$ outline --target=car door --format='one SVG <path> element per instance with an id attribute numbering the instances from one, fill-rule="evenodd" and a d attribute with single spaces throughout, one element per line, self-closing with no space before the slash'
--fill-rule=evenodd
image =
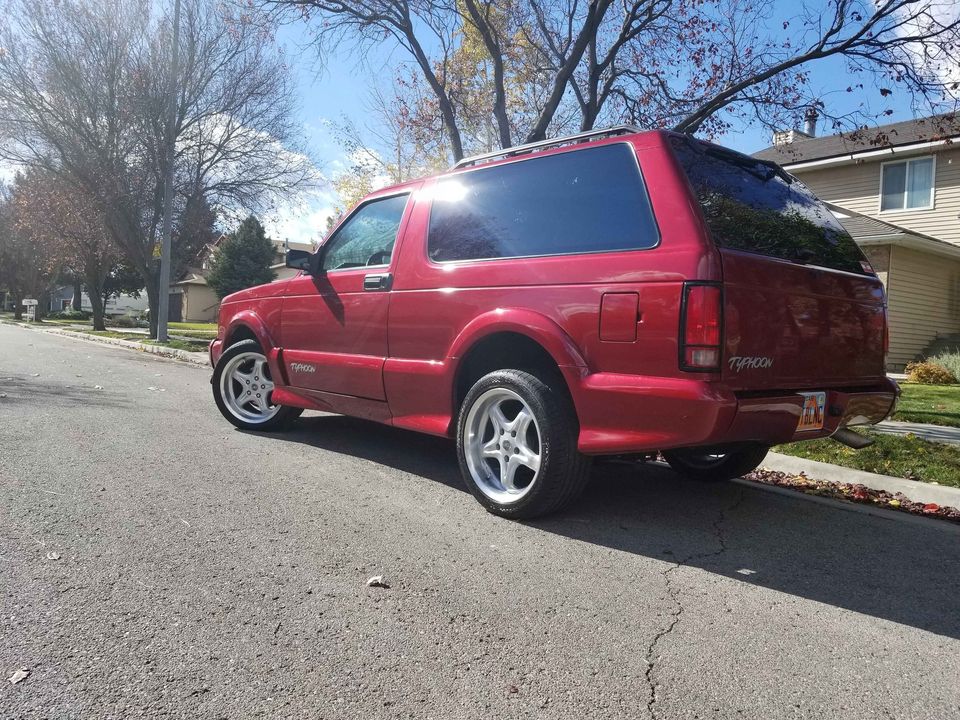
<path id="1" fill-rule="evenodd" d="M 315 274 L 302 273 L 288 283 L 281 318 L 281 337 L 284 364 L 292 387 L 383 401 L 385 397 L 381 370 L 387 354 L 387 318 L 395 247 L 406 217 L 410 189 L 401 192 L 373 198 L 361 204 L 338 227 L 320 249 L 319 263 L 321 270 Z"/>

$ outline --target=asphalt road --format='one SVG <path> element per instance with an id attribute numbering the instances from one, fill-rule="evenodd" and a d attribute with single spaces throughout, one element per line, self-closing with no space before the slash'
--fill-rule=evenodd
<path id="1" fill-rule="evenodd" d="M 0 324 L 0 451 L 0 718 L 480 718 L 948 718 L 960 716 L 960 536 L 938 526 L 891 521 L 732 484 L 696 486 L 656 467 L 599 466 L 582 504 L 563 516 L 522 525 L 486 514 L 461 487 L 451 443 L 332 415 L 306 417 L 289 434 L 264 436 L 235 431 L 215 410 L 205 369 Z M 391 589 L 367 588 L 368 577 L 384 574 Z M 22 665 L 30 677 L 14 686 L 5 679 Z"/>

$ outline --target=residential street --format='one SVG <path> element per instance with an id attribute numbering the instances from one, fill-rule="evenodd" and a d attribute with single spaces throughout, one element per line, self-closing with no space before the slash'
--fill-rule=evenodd
<path id="1" fill-rule="evenodd" d="M 439 718 L 758 718 L 949 718 L 960 714 L 960 536 L 941 525 L 893 521 L 734 484 L 708 485 L 683 482 L 665 468 L 601 464 L 579 508 L 562 516 L 520 525 L 487 514 L 462 487 L 451 442 L 341 417 L 306 415 L 289 434 L 259 435 L 237 431 L 220 416 L 211 397 L 208 369 L 0 324 L 0 718 Z M 391 588 L 367 588 L 367 578 L 383 574 Z M 6 679 L 23 665 L 31 674 L 15 686 Z"/>

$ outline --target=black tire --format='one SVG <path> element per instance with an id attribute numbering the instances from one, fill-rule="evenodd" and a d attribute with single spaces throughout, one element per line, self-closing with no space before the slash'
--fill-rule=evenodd
<path id="1" fill-rule="evenodd" d="M 755 470 L 762 462 L 770 449 L 764 445 L 750 445 L 722 455 L 711 455 L 705 450 L 694 448 L 686 448 L 663 452 L 664 457 L 673 470 L 686 477 L 700 481 L 711 482 L 724 481 L 740 477 Z"/>
<path id="2" fill-rule="evenodd" d="M 230 410 L 223 396 L 221 379 L 225 368 L 234 357 L 246 353 L 255 353 L 266 359 L 258 342 L 252 339 L 245 339 L 232 345 L 224 351 L 217 363 L 211 380 L 214 398 L 217 406 L 223 416 L 236 427 L 244 430 L 259 431 L 275 431 L 286 429 L 290 423 L 302 414 L 303 410 L 298 408 L 282 406 L 273 416 L 263 421 L 256 422 L 243 419 Z"/>
<path id="3" fill-rule="evenodd" d="M 491 513 L 510 519 L 527 519 L 555 512 L 569 505 L 581 493 L 589 478 L 591 459 L 578 452 L 577 445 L 579 426 L 574 407 L 565 389 L 556 386 L 556 381 L 549 383 L 527 371 L 506 369 L 492 372 L 479 379 L 467 393 L 460 407 L 457 425 L 457 453 L 463 479 L 472 495 Z M 467 458 L 467 421 L 472 407 L 490 391 L 496 389 L 506 389 L 518 395 L 528 407 L 535 421 L 539 461 L 539 468 L 519 499 L 508 502 L 500 502 L 487 495 L 472 474 Z"/>

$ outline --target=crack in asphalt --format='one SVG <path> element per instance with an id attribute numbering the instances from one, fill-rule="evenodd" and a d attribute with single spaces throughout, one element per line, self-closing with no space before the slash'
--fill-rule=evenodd
<path id="1" fill-rule="evenodd" d="M 720 547 L 712 552 L 691 554 L 675 563 L 661 573 L 664 579 L 666 591 L 675 606 L 668 625 L 654 636 L 648 646 L 645 658 L 646 664 L 645 679 L 647 683 L 649 694 L 646 706 L 648 715 L 653 720 L 657 718 L 655 708 L 657 700 L 656 686 L 651 675 L 655 667 L 654 655 L 661 640 L 671 634 L 680 621 L 684 608 L 679 596 L 679 590 L 674 587 L 671 578 L 673 572 L 693 561 L 721 556 L 727 549 L 723 528 L 727 515 L 736 509 L 743 502 L 745 495 L 744 489 L 740 488 L 737 499 L 727 507 L 722 509 L 713 524 L 714 534 Z"/>

